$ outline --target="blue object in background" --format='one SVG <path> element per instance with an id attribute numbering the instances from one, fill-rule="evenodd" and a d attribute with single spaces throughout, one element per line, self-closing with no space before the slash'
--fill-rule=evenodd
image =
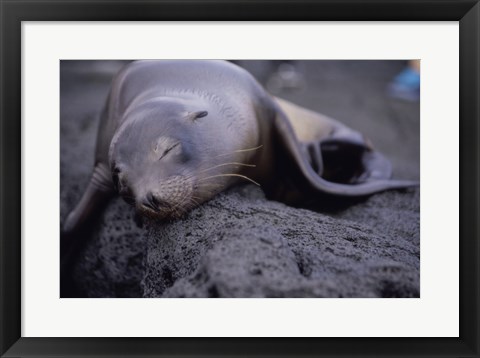
<path id="1" fill-rule="evenodd" d="M 407 68 L 396 76 L 393 81 L 389 84 L 388 89 L 388 94 L 393 97 L 411 101 L 418 101 L 420 98 L 420 74 L 412 68 Z"/>

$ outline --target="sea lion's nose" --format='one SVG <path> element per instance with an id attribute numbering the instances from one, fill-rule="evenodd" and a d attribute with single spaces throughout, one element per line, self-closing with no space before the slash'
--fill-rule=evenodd
<path id="1" fill-rule="evenodd" d="M 142 203 L 142 205 L 154 211 L 160 211 L 169 207 L 170 205 L 165 201 L 151 193 L 148 193 Z"/>

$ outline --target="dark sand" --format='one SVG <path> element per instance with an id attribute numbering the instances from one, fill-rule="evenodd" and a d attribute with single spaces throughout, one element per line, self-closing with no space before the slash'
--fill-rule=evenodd
<path id="1" fill-rule="evenodd" d="M 420 246 L 419 241 L 419 189 L 385 192 L 361 201 L 319 212 L 289 207 L 281 203 L 266 200 L 261 190 L 253 185 L 244 185 L 230 190 L 191 212 L 184 219 L 169 223 L 157 224 L 136 220 L 134 209 L 118 198 L 113 200 L 100 218 L 74 269 L 72 279 L 82 296 L 93 297 L 419 297 Z M 304 89 L 276 94 L 296 103 L 331 116 L 364 133 L 392 161 L 395 178 L 419 179 L 419 104 L 389 98 L 385 93 L 386 84 L 404 67 L 401 61 L 310 61 L 299 64 L 307 80 Z M 93 165 L 95 139 L 99 116 L 112 76 L 124 64 L 118 61 L 100 62 L 62 62 L 61 70 L 61 224 L 80 197 L 86 186 Z M 269 69 L 263 63 L 250 62 L 242 64 L 264 82 Z"/>

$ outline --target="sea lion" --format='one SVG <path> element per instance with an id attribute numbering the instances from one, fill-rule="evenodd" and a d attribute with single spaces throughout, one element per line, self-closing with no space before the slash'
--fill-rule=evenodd
<path id="1" fill-rule="evenodd" d="M 249 181 L 261 186 L 269 198 L 290 203 L 300 203 L 307 198 L 325 195 L 346 196 L 366 196 L 384 190 L 419 185 L 410 181 L 390 180 L 391 170 L 389 162 L 360 134 L 337 121 L 268 94 L 248 72 L 229 62 L 205 60 L 136 61 L 128 65 L 115 76 L 101 117 L 96 146 L 95 164 L 90 182 L 81 200 L 65 221 L 63 232 L 68 235 L 79 230 L 116 191 L 141 214 L 158 219 L 175 218 L 180 216 L 238 182 Z"/>

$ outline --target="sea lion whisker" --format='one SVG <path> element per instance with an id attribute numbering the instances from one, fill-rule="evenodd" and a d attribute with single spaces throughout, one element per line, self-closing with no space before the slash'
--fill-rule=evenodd
<path id="1" fill-rule="evenodd" d="M 222 187 L 223 189 L 223 184 L 219 183 L 208 182 L 204 183 L 198 183 L 197 188 L 201 190 L 203 190 L 203 192 L 213 193 L 218 192 L 219 187 L 221 191 Z"/>
<path id="2" fill-rule="evenodd" d="M 220 174 L 207 177 L 199 179 L 199 181 L 201 181 L 212 178 L 219 177 L 239 177 L 247 180 L 259 186 L 261 185 L 249 177 L 243 175 L 230 173 L 231 174 Z"/>
<path id="3" fill-rule="evenodd" d="M 189 200 L 195 204 L 198 205 L 200 205 L 200 202 L 197 200 L 201 200 L 201 198 L 196 196 L 191 195 L 189 196 L 187 195 L 183 197 L 182 202 L 184 203 L 188 201 Z"/>
<path id="4" fill-rule="evenodd" d="M 185 196 L 179 205 L 178 210 L 179 208 L 182 216 L 186 214 L 190 209 L 196 206 L 200 206 L 200 203 L 191 197 L 187 196 Z M 193 203 L 194 205 L 191 204 Z"/>
<path id="5" fill-rule="evenodd" d="M 199 179 L 197 179 L 196 183 L 194 185 L 194 189 L 196 189 L 200 187 L 211 186 L 220 186 L 223 184 L 210 182 L 209 183 L 201 182 L 200 179 L 203 179 L 201 178 Z"/>
<path id="6" fill-rule="evenodd" d="M 180 217 L 184 215 L 187 211 L 188 207 L 188 205 L 185 205 L 189 200 L 193 202 L 198 206 L 201 204 L 193 198 L 193 196 L 187 194 L 182 197 L 178 201 L 176 205 L 172 206 L 171 210 L 173 211 L 176 216 Z"/>
<path id="7" fill-rule="evenodd" d="M 222 184 L 218 183 L 198 183 L 197 187 L 215 186 L 216 187 L 222 186 Z"/>
<path id="8" fill-rule="evenodd" d="M 177 209 L 182 203 L 180 200 L 177 204 L 171 207 L 171 211 L 173 212 L 176 217 L 181 217 L 181 214 Z"/>
<path id="9" fill-rule="evenodd" d="M 256 150 L 257 150 L 264 146 L 263 145 L 259 145 L 259 146 L 253 148 L 249 148 L 245 149 L 237 150 L 230 152 L 222 154 L 213 157 L 211 158 L 215 158 L 228 155 L 232 155 L 232 154 L 244 152 Z"/>
<path id="10" fill-rule="evenodd" d="M 199 173 L 200 173 L 214 169 L 220 167 L 228 165 L 234 165 L 250 167 L 256 167 L 256 165 L 254 164 L 250 164 L 235 162 L 227 162 L 229 163 L 225 163 L 217 165 L 214 166 L 206 169 L 204 169 L 198 172 Z"/>
<path id="11" fill-rule="evenodd" d="M 191 203 L 195 204 L 196 206 L 200 206 L 200 202 L 192 198 L 190 199 Z"/>

